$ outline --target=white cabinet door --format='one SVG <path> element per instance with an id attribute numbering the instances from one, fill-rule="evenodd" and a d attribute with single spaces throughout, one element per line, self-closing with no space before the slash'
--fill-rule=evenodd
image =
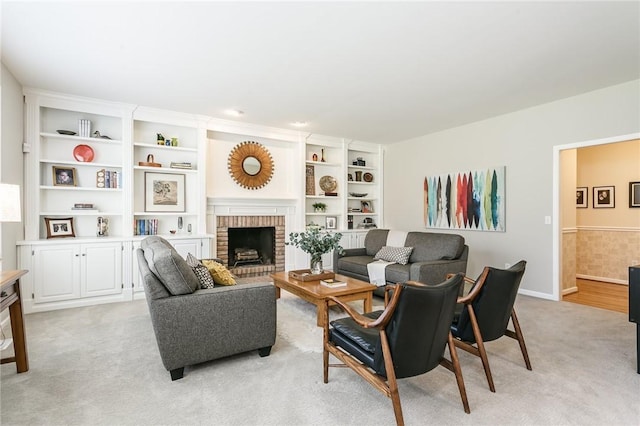
<path id="1" fill-rule="evenodd" d="M 361 248 L 365 247 L 365 239 L 367 232 L 356 232 L 351 235 L 351 248 Z"/>
<path id="2" fill-rule="evenodd" d="M 201 258 L 201 245 L 202 243 L 200 239 L 186 239 L 182 240 L 170 240 L 169 242 L 173 245 L 176 250 L 185 260 L 189 252 L 190 253 L 197 258 Z"/>
<path id="3" fill-rule="evenodd" d="M 81 245 L 81 257 L 82 297 L 100 296 L 120 293 L 122 290 L 122 243 L 105 243 L 85 244 Z"/>
<path id="4" fill-rule="evenodd" d="M 49 246 L 44 245 L 33 247 L 34 263 L 34 303 L 42 303 L 73 299 L 81 297 L 80 283 L 80 253 L 78 245 L 55 245 Z"/>
<path id="5" fill-rule="evenodd" d="M 137 249 L 140 248 L 140 241 L 134 241 L 132 247 L 131 258 L 132 268 L 131 266 L 132 281 L 132 285 L 134 294 L 139 293 L 144 293 L 144 289 L 142 277 L 139 268 Z"/>

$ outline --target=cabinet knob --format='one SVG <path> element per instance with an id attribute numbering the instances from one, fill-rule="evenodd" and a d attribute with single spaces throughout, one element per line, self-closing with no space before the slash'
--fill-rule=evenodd
<path id="1" fill-rule="evenodd" d="M 79 257 L 79 254 L 75 254 L 75 257 Z"/>

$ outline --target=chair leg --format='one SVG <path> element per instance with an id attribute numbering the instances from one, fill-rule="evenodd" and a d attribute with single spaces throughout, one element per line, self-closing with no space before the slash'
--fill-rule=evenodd
<path id="1" fill-rule="evenodd" d="M 184 368 L 185 367 L 180 367 L 182 368 L 178 368 L 170 370 L 170 373 L 172 381 L 174 381 L 183 378 Z"/>
<path id="2" fill-rule="evenodd" d="M 468 311 L 470 315 L 472 327 L 474 335 L 478 349 L 479 355 L 482 361 L 485 372 L 488 382 L 489 387 L 491 392 L 495 392 L 495 388 L 491 372 L 487 355 L 481 333 L 478 325 L 477 318 L 474 311 L 472 306 L 470 304 L 468 307 Z"/>
<path id="3" fill-rule="evenodd" d="M 522 353 L 525 361 L 526 367 L 528 370 L 532 370 L 531 364 L 529 358 L 524 339 L 516 314 L 515 309 L 512 310 L 511 318 L 514 326 L 516 338 L 518 340 L 520 347 Z"/>
<path id="4" fill-rule="evenodd" d="M 403 426 L 404 423 L 401 405 L 398 389 L 394 366 L 385 330 L 380 331 L 381 344 L 384 360 L 386 376 L 387 376 L 388 396 L 391 398 L 395 416 L 397 426 Z"/>
<path id="5" fill-rule="evenodd" d="M 452 367 L 454 372 L 465 412 L 470 415 L 470 410 L 464 382 L 457 352 L 451 332 L 449 332 L 448 344 Z"/>
<path id="6" fill-rule="evenodd" d="M 262 357 L 266 357 L 270 355 L 271 348 L 273 348 L 270 346 L 266 346 L 268 347 L 265 347 L 258 349 L 259 356 Z"/>

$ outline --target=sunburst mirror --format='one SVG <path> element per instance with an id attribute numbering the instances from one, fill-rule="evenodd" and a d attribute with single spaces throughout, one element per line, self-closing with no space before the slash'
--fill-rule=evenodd
<path id="1" fill-rule="evenodd" d="M 228 169 L 231 176 L 237 184 L 244 188 L 253 190 L 262 188 L 269 182 L 273 174 L 274 167 L 272 157 L 268 150 L 258 143 L 253 141 L 245 141 L 234 147 L 229 156 L 228 161 Z"/>

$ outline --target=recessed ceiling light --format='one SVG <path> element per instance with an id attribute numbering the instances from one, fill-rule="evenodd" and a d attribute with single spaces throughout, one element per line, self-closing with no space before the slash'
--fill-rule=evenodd
<path id="1" fill-rule="evenodd" d="M 244 113 L 243 111 L 234 109 L 229 109 L 225 111 L 226 114 L 232 116 L 237 117 L 241 117 Z"/>
<path id="2" fill-rule="evenodd" d="M 297 127 L 303 127 L 307 126 L 308 123 L 304 121 L 297 121 L 290 123 L 292 126 Z"/>

